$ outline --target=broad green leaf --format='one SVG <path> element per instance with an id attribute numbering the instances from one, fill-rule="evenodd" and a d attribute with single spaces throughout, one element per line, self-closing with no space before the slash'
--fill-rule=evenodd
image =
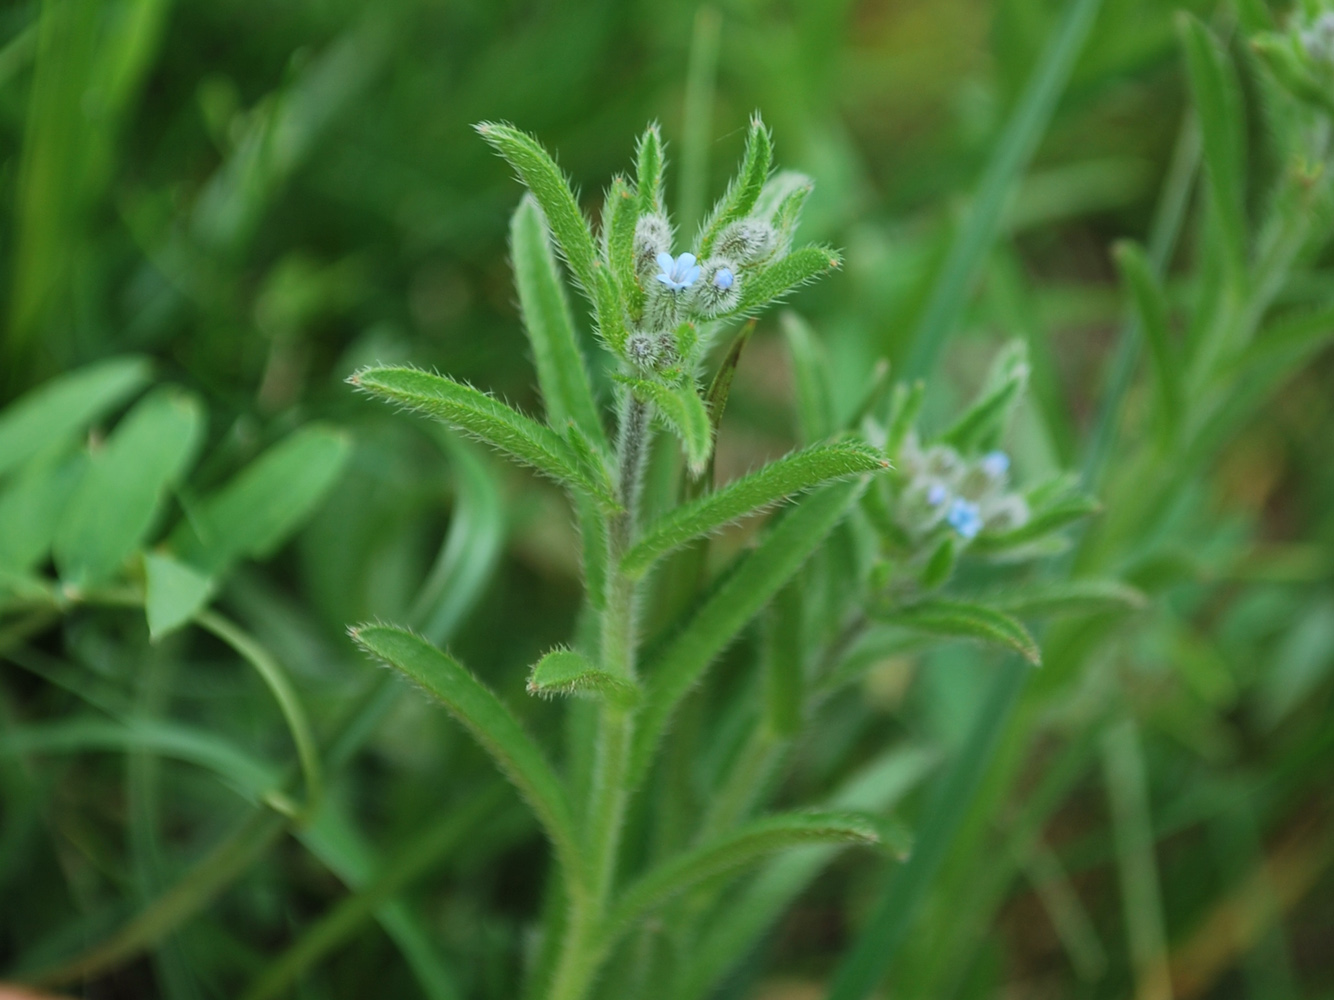
<path id="1" fill-rule="evenodd" d="M 44 457 L 28 462 L 0 491 L 0 567 L 17 573 L 31 570 L 44 560 L 59 529 L 66 505 L 82 478 L 89 460 L 85 453 Z"/>
<path id="2" fill-rule="evenodd" d="M 647 771 L 658 742 L 678 704 L 703 675 L 716 655 L 729 645 L 747 623 L 799 569 L 856 501 L 864 485 L 855 481 L 831 485 L 803 499 L 772 527 L 757 547 L 741 558 L 737 566 L 695 611 L 648 666 L 645 706 L 640 712 L 631 765 L 631 784 L 637 784 Z"/>
<path id="3" fill-rule="evenodd" d="M 565 176 L 552 158 L 533 137 L 507 124 L 484 122 L 476 126 L 477 132 L 508 161 L 537 200 L 574 276 L 586 293 L 597 302 L 598 296 L 596 273 L 598 269 L 594 243 L 588 223 L 581 211 Z"/>
<path id="4" fill-rule="evenodd" d="M 735 312 L 739 314 L 749 314 L 784 296 L 793 290 L 841 266 L 841 255 L 831 248 L 819 245 L 812 245 L 796 249 L 755 273 L 747 275 L 742 287 L 740 301 Z"/>
<path id="5" fill-rule="evenodd" d="M 560 272 L 552 250 L 546 221 L 535 199 L 528 195 L 520 202 L 511 222 L 511 250 L 521 313 L 533 352 L 535 364 L 549 423 L 558 429 L 573 420 L 587 436 L 605 450 L 606 436 L 594 397 L 587 368 L 578 344 L 578 340 Z"/>
<path id="6" fill-rule="evenodd" d="M 532 669 L 527 684 L 529 693 L 541 696 L 566 695 L 580 695 L 609 700 L 624 706 L 632 706 L 638 702 L 641 694 L 638 684 L 628 678 L 615 676 L 593 665 L 580 653 L 567 649 L 556 649 L 544 655 Z"/>
<path id="7" fill-rule="evenodd" d="M 796 392 L 801 441 L 810 442 L 822 440 L 833 433 L 835 425 L 834 407 L 830 389 L 830 374 L 827 357 L 805 321 L 793 311 L 785 311 L 779 319 L 787 344 Z"/>
<path id="8" fill-rule="evenodd" d="M 199 502 L 171 536 L 171 547 L 179 556 L 214 577 L 240 558 L 263 558 L 275 551 L 308 517 L 342 471 L 350 446 L 344 433 L 327 425 L 309 424 L 268 449 L 222 487 Z"/>
<path id="9" fill-rule="evenodd" d="M 680 441 L 692 474 L 699 475 L 705 469 L 712 450 L 712 430 L 708 413 L 693 384 L 689 382 L 673 388 L 655 380 L 628 377 L 621 380 L 639 399 L 653 404 L 656 413 L 667 425 Z"/>
<path id="10" fill-rule="evenodd" d="M 928 600 L 876 615 L 877 619 L 886 623 L 941 637 L 971 639 L 1005 647 L 1017 652 L 1034 665 L 1040 665 L 1041 653 L 1037 643 L 1022 624 L 1006 613 L 979 604 L 946 600 Z"/>
<path id="11" fill-rule="evenodd" d="M 622 933 L 658 906 L 694 886 L 778 852 L 806 845 L 835 843 L 873 845 L 881 841 L 877 828 L 866 817 L 851 813 L 815 812 L 797 812 L 761 818 L 720 836 L 714 840 L 664 861 L 626 888 L 607 917 L 607 927 L 613 936 Z"/>
<path id="12" fill-rule="evenodd" d="M 0 413 L 0 476 L 53 445 L 73 438 L 99 417 L 131 396 L 147 383 L 150 373 L 149 362 L 144 358 L 129 356 L 109 359 L 76 370 L 33 389 Z"/>
<path id="13" fill-rule="evenodd" d="M 1181 412 L 1182 388 L 1182 366 L 1171 342 L 1168 325 L 1168 311 L 1165 293 L 1142 250 L 1132 242 L 1122 242 L 1115 247 L 1114 256 L 1129 287 L 1140 326 L 1147 340 L 1164 432 L 1169 441 L 1174 438 Z"/>
<path id="14" fill-rule="evenodd" d="M 638 210 L 635 196 L 623 177 L 617 176 L 608 191 L 602 219 L 605 261 L 620 290 L 623 301 L 629 304 L 632 313 L 637 316 L 642 310 L 643 294 L 635 273 L 634 241 Z"/>
<path id="15" fill-rule="evenodd" d="M 971 552 L 978 554 L 997 553 L 1038 541 L 1079 520 L 1097 513 L 1102 509 L 1097 500 L 1084 494 L 1074 494 L 1056 500 L 1035 512 L 1025 524 L 1009 531 L 993 533 L 984 532 L 972 540 L 969 547 Z"/>
<path id="16" fill-rule="evenodd" d="M 145 553 L 143 558 L 145 578 L 145 609 L 151 639 L 157 640 L 172 632 L 190 620 L 207 602 L 213 593 L 214 581 L 192 567 L 164 554 Z"/>
<path id="17" fill-rule="evenodd" d="M 913 331 L 903 373 L 914 379 L 932 375 L 937 361 L 971 299 L 973 287 L 1001 230 L 1004 211 L 1037 149 L 1098 13 L 1102 0 L 1074 0 L 1066 6 L 1062 20 L 1046 44 L 991 153 L 965 219 L 952 240 L 948 254 L 932 284 L 922 314 Z"/>
<path id="18" fill-rule="evenodd" d="M 1205 168 L 1209 186 L 1210 201 L 1215 213 L 1226 259 L 1234 281 L 1240 281 L 1246 265 L 1247 249 L 1245 206 L 1245 121 L 1239 85 L 1230 58 L 1206 26 L 1185 11 L 1178 14 L 1178 26 L 1185 54 L 1188 79 L 1201 130 Z"/>
<path id="19" fill-rule="evenodd" d="M 1078 579 L 1054 583 L 1026 585 L 1011 592 L 1003 592 L 986 596 L 987 605 L 1017 617 L 1043 618 L 1064 615 L 1080 615 L 1139 610 L 1146 606 L 1147 598 L 1141 591 L 1115 580 L 1093 579 Z"/>
<path id="20" fill-rule="evenodd" d="M 617 506 L 611 481 L 597 481 L 564 438 L 544 425 L 539 424 L 491 396 L 463 383 L 408 367 L 363 368 L 348 380 L 359 388 L 388 400 L 435 417 L 549 476 L 566 487 L 591 495 L 610 508 Z"/>
<path id="21" fill-rule="evenodd" d="M 847 442 L 817 445 L 795 452 L 694 501 L 674 509 L 647 528 L 643 536 L 623 557 L 622 570 L 633 577 L 642 576 L 657 559 L 699 537 L 714 532 L 735 521 L 760 511 L 790 496 L 839 479 L 886 469 L 889 463 L 873 449 L 859 442 Z"/>
<path id="22" fill-rule="evenodd" d="M 53 550 L 62 579 L 76 586 L 99 582 L 113 574 L 145 539 L 171 486 L 187 471 L 194 458 L 203 433 L 203 412 L 196 399 L 173 389 L 159 389 L 142 400 L 119 424 L 102 448 L 94 453 L 83 477 L 63 513 Z"/>
<path id="23" fill-rule="evenodd" d="M 714 208 L 704 227 L 699 244 L 699 258 L 708 257 L 717 238 L 727 226 L 746 217 L 755 205 L 768 178 L 772 162 L 772 137 L 757 113 L 751 119 L 742 163 L 738 173 Z"/>
<path id="24" fill-rule="evenodd" d="M 636 185 L 639 215 L 664 211 L 662 189 L 665 164 L 665 154 L 659 125 L 655 122 L 648 126 L 638 142 L 636 150 Z"/>
<path id="25" fill-rule="evenodd" d="M 474 736 L 529 803 L 552 841 L 567 874 L 581 872 L 581 854 L 572 811 L 564 787 L 542 751 L 510 713 L 507 707 L 486 687 L 455 660 L 411 632 L 389 626 L 372 624 L 351 629 L 353 639 L 373 656 L 395 668 L 444 705 Z"/>

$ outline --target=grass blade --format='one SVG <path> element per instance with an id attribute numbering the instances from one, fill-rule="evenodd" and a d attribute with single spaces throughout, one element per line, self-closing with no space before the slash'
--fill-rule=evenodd
<path id="1" fill-rule="evenodd" d="M 438 418 L 548 476 L 570 489 L 592 496 L 611 509 L 616 507 L 613 485 L 582 462 L 566 441 L 553 431 L 527 417 L 491 396 L 463 383 L 416 369 L 404 367 L 379 367 L 360 370 L 348 380 L 357 387 L 385 399 Z"/>
<path id="2" fill-rule="evenodd" d="M 500 700 L 455 660 L 412 633 L 390 626 L 370 624 L 351 629 L 352 638 L 372 656 L 395 668 L 442 703 L 495 759 L 500 768 L 517 787 L 541 821 L 567 873 L 582 872 L 573 814 L 563 785 L 543 753 Z"/>
<path id="3" fill-rule="evenodd" d="M 1147 339 L 1164 435 L 1167 441 L 1173 440 L 1180 421 L 1183 394 L 1181 366 L 1170 337 L 1166 296 L 1143 251 L 1133 243 L 1123 241 L 1114 248 L 1114 257 L 1130 290 L 1139 327 Z"/>
<path id="4" fill-rule="evenodd" d="M 831 393 L 828 359 L 803 318 L 791 311 L 785 311 L 780 317 L 780 324 L 787 343 L 796 391 L 801 440 L 808 442 L 822 440 L 834 432 L 835 416 Z"/>
<path id="5" fill-rule="evenodd" d="M 864 444 L 849 442 L 814 446 L 795 452 L 692 502 L 676 508 L 650 526 L 623 558 L 621 569 L 632 577 L 642 576 L 658 558 L 687 544 L 694 539 L 712 533 L 733 522 L 761 511 L 786 498 L 836 480 L 888 468 L 888 464 L 875 450 Z"/>
<path id="6" fill-rule="evenodd" d="M 911 378 L 924 377 L 932 371 L 949 336 L 953 333 L 979 273 L 1000 230 L 1005 205 L 1043 135 L 1101 4 L 1101 0 L 1071 0 L 1059 28 L 1047 45 L 987 165 L 968 216 L 951 245 L 949 253 L 933 285 L 923 315 L 913 331 L 904 372 Z"/>
<path id="7" fill-rule="evenodd" d="M 872 994 L 890 970 L 964 820 L 1029 673 L 1028 663 L 1014 656 L 996 673 L 990 692 L 978 710 L 963 746 L 932 793 L 916 833 L 917 846 L 909 860 L 893 872 L 867 923 L 836 972 L 828 996 L 830 1000 L 863 1000 Z"/>
<path id="8" fill-rule="evenodd" d="M 606 450 L 607 440 L 592 390 L 588 370 L 580 349 L 568 300 L 555 256 L 552 252 L 547 223 L 535 199 L 530 195 L 523 198 L 511 221 L 510 243 L 521 314 L 532 350 L 549 424 L 560 429 L 573 420 L 588 438 Z"/>
<path id="9" fill-rule="evenodd" d="M 701 5 L 695 13 L 687 66 L 687 76 L 684 103 L 680 186 L 677 204 L 677 221 L 684 231 L 692 232 L 702 219 L 705 207 L 715 92 L 722 19 L 718 11 L 711 7 Z"/>
<path id="10" fill-rule="evenodd" d="M 645 673 L 649 677 L 644 708 L 640 713 L 632 755 L 629 785 L 634 786 L 644 777 L 665 727 L 680 701 L 702 676 L 715 656 L 732 642 L 743 627 L 774 595 L 792 577 L 861 495 L 863 483 L 853 482 L 832 485 L 804 499 L 775 525 L 755 550 L 751 551 L 666 645 Z"/>

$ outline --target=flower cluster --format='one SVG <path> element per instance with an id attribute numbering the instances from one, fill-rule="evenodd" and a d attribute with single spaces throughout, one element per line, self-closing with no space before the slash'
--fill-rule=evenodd
<path id="1" fill-rule="evenodd" d="M 1008 490 L 1009 458 L 1005 451 L 993 450 L 971 460 L 966 459 L 950 446 L 938 444 L 923 449 L 914 431 L 907 436 L 899 455 L 899 471 L 906 481 L 896 512 L 898 523 L 912 540 L 920 543 L 943 529 L 953 532 L 962 543 L 970 541 L 983 531 L 1002 532 L 1017 528 L 1028 522 L 1029 510 L 1023 495 Z"/>

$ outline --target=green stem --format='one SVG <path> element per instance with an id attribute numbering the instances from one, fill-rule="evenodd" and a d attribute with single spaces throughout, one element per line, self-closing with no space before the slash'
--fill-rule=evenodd
<path id="1" fill-rule="evenodd" d="M 635 722 L 631 712 L 607 701 L 601 707 L 586 831 L 586 870 L 580 878 L 568 872 L 569 917 L 549 996 L 550 1000 L 582 1000 L 588 995 L 606 954 L 602 927 L 611 895 L 629 791 L 628 768 Z M 650 412 L 648 405 L 628 394 L 622 416 L 619 443 L 619 497 L 623 510 L 610 521 L 608 533 L 608 595 L 602 622 L 601 661 L 603 669 L 618 676 L 635 677 L 637 640 L 637 584 L 619 570 L 621 557 L 635 541 L 639 493 L 648 447 Z"/>

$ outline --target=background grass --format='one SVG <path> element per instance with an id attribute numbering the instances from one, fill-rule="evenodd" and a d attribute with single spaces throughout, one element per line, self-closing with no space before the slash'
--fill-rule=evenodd
<path id="1" fill-rule="evenodd" d="M 558 738 L 561 710 L 522 695 L 527 666 L 575 631 L 580 589 L 575 532 L 554 489 L 354 397 L 342 378 L 375 360 L 437 367 L 540 411 L 506 260 L 507 223 L 520 189 L 469 127 L 479 120 L 511 120 L 557 151 L 591 213 L 647 120 L 661 119 L 675 171 L 667 198 L 688 219 L 737 162 L 748 112 L 762 108 L 782 162 L 817 178 L 802 235 L 843 247 L 847 266 L 794 301 L 827 353 L 834 386 L 861 386 L 879 357 L 929 379 L 924 422 L 939 429 L 975 391 L 1000 343 L 1019 335 L 1032 351 L 1032 392 L 1010 446 L 1032 480 L 1060 466 L 1091 469 L 1109 511 L 1076 558 L 1145 587 L 1152 605 L 1127 621 L 1053 626 L 1044 637 L 1046 659 L 975 781 L 891 974 L 894 997 L 1334 997 L 1334 834 L 1330 813 L 1334 751 L 1334 354 L 1314 350 L 1183 475 L 1151 533 L 1136 518 L 1135 434 L 1144 430 L 1153 384 L 1133 379 L 1111 425 L 1105 416 L 1127 304 L 1109 247 L 1123 237 L 1146 242 L 1189 104 L 1174 9 L 1158 0 L 1104 0 L 1020 172 L 950 299 L 954 322 L 933 320 L 932 290 L 987 189 L 979 185 L 1066 6 L 1041 0 L 687 4 L 628 2 L 45 0 L 0 11 L 0 255 L 6 329 L 0 382 L 7 400 L 75 366 L 128 351 L 151 357 L 156 378 L 190 388 L 207 404 L 206 457 L 172 502 L 183 510 L 288 431 L 319 417 L 348 429 L 352 457 L 311 522 L 289 545 L 231 576 L 222 601 L 288 668 L 325 755 L 332 812 L 294 835 L 235 791 L 294 761 L 288 727 L 258 674 L 243 672 L 224 640 L 191 631 L 151 645 L 140 617 L 82 608 L 57 623 L 7 617 L 0 640 L 0 968 L 18 979 L 119 941 L 121 952 L 64 987 L 94 997 L 258 996 L 300 970 L 300 996 L 517 996 L 549 862 L 541 835 L 460 731 L 418 697 L 400 697 L 345 639 L 346 624 L 378 618 L 416 623 L 474 667 L 543 737 Z M 877 662 L 800 749 L 783 798 L 817 801 L 887 747 L 937 761 L 965 742 L 998 667 L 965 646 Z M 730 972 L 721 996 L 821 996 L 895 869 L 874 857 L 848 854 L 796 897 L 788 916 Z M 775 315 L 763 319 L 741 362 L 718 450 L 722 478 L 787 450 L 800 434 L 785 341 Z M 1260 212 L 1264 179 L 1282 172 L 1251 73 L 1243 74 L 1246 213 Z M 1203 287 L 1208 235 L 1191 230 L 1161 254 L 1169 307 L 1184 311 Z M 1329 260 L 1313 259 L 1285 283 L 1282 303 L 1329 307 Z M 938 811 L 922 790 L 907 795 L 898 815 L 918 832 Z M 1223 38 L 1233 37 L 1236 10 L 1187 4 Z M 91 714 L 120 721 L 116 732 L 79 729 Z M 184 884 L 178 910 L 150 905 Z M 699 763 L 712 774 L 733 747 Z M 845 417 L 858 393 L 833 398 Z"/>

